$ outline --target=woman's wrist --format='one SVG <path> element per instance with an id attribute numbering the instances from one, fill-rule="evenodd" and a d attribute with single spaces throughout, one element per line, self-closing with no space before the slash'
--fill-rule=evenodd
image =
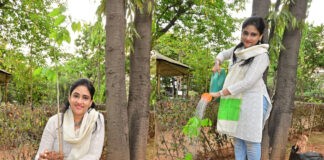
<path id="1" fill-rule="evenodd" d="M 221 63 L 222 62 L 218 59 L 215 60 L 215 66 L 216 64 L 220 65 Z"/>
<path id="2" fill-rule="evenodd" d="M 224 94 L 222 90 L 220 90 L 219 93 L 220 96 L 224 96 Z"/>

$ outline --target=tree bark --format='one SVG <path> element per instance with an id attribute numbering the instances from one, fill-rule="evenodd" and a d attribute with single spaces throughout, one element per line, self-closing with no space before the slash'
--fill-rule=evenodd
<path id="1" fill-rule="evenodd" d="M 132 160 L 145 160 L 146 154 L 146 147 L 148 134 L 149 124 L 149 110 L 150 88 L 150 57 L 152 34 L 151 36 L 152 20 L 152 6 L 150 7 L 148 6 L 153 4 L 153 0 L 145 0 L 143 3 L 143 8 L 136 8 L 135 13 L 135 27 L 137 32 L 139 36 L 135 35 L 133 44 L 134 48 L 134 52 L 130 55 L 130 79 L 129 100 L 128 105 L 129 125 L 130 133 L 129 137 L 130 143 L 130 156 Z"/>
<path id="2" fill-rule="evenodd" d="M 253 0 L 252 7 L 252 16 L 259 16 L 264 18 L 265 20 L 267 16 L 268 16 L 270 8 L 271 1 L 269 0 Z M 263 39 L 266 44 L 268 41 L 268 28 L 267 26 L 263 34 Z"/>
<path id="3" fill-rule="evenodd" d="M 268 16 L 270 8 L 271 1 L 269 0 L 253 0 L 252 9 L 252 16 L 259 16 L 264 18 L 266 23 L 267 23 L 266 18 Z M 262 152 L 261 156 L 262 155 L 261 159 L 264 160 L 268 160 L 269 158 L 269 140 L 268 125 L 268 121 L 265 125 L 263 132 L 262 143 Z M 268 35 L 268 27 L 266 27 L 264 32 L 263 35 L 263 40 L 265 43 L 269 42 Z M 268 68 L 267 68 L 263 76 L 263 78 L 266 84 L 267 84 L 267 78 Z"/>
<path id="4" fill-rule="evenodd" d="M 125 15 L 126 11 L 125 6 L 125 0 L 106 0 L 106 55 L 105 60 L 106 64 L 105 72 L 106 70 L 106 103 L 107 117 L 106 131 L 107 143 L 107 160 L 130 160 L 129 149 L 128 120 L 127 113 L 127 99 L 126 95 L 125 72 L 125 42 L 126 22 Z"/>
<path id="5" fill-rule="evenodd" d="M 301 39 L 302 30 L 300 27 L 292 28 L 292 22 L 289 22 L 288 28 L 284 31 L 283 40 L 283 45 L 286 47 L 280 51 L 278 69 L 277 79 L 277 83 L 275 87 L 274 102 L 272 114 L 269 126 L 273 133 L 270 138 L 272 143 L 270 144 L 272 148 L 270 156 L 270 160 L 285 159 L 287 139 L 288 139 L 288 133 L 291 123 L 292 114 L 294 107 L 294 99 L 296 86 L 297 72 L 297 66 L 299 50 Z M 290 3 L 289 9 L 292 15 L 296 17 L 297 21 L 303 23 L 306 17 L 307 4 L 307 0 L 291 0 Z"/>

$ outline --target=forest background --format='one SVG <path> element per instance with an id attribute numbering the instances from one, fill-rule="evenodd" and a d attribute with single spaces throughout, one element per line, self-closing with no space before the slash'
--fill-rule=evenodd
<path id="1" fill-rule="evenodd" d="M 8 92 L 5 96 L 9 103 L 1 102 L 1 148 L 7 149 L 31 145 L 35 150 L 39 142 L 42 131 L 47 119 L 55 112 L 57 104 L 62 104 L 67 100 L 69 85 L 78 78 L 87 77 L 93 81 L 97 90 L 94 101 L 99 104 L 104 104 L 103 112 L 107 111 L 107 128 L 109 129 L 111 120 L 116 120 L 119 125 L 116 133 L 106 134 L 113 139 L 107 141 L 108 159 L 128 159 L 132 157 L 140 159 L 146 156 L 146 142 L 149 137 L 149 111 L 161 107 L 163 100 L 172 103 L 174 115 L 184 112 L 183 108 L 194 108 L 200 93 L 208 92 L 209 86 L 210 71 L 216 54 L 223 49 L 233 46 L 238 39 L 233 35 L 240 30 L 240 24 L 243 18 L 234 18 L 232 14 L 243 10 L 246 2 L 238 0 L 229 2 L 221 1 L 158 1 L 148 3 L 152 1 L 128 1 L 120 12 L 124 20 L 123 32 L 109 31 L 109 25 L 105 25 L 105 20 L 109 21 L 109 7 L 118 2 L 110 1 L 101 1 L 97 9 L 94 23 L 74 21 L 66 12 L 66 1 L 48 1 L 44 0 L 26 1 L 16 1 L 6 0 L 0 2 L 0 26 L 1 30 L 0 51 L 1 68 L 12 74 L 12 78 L 8 86 Z M 269 36 L 271 65 L 266 80 L 270 91 L 274 99 L 274 106 L 278 108 L 276 116 L 276 123 L 281 129 L 276 137 L 284 138 L 274 140 L 272 145 L 279 146 L 277 151 L 270 155 L 273 159 L 285 157 L 285 148 L 288 138 L 288 132 L 292 124 L 292 114 L 295 109 L 294 100 L 311 103 L 316 106 L 323 103 L 323 76 L 322 72 L 324 64 L 323 49 L 323 24 L 304 23 L 303 15 L 294 15 L 293 5 L 302 4 L 306 9 L 312 2 L 277 1 L 268 5 L 267 14 L 261 15 L 267 18 L 269 25 Z M 154 75 L 150 78 L 149 73 L 149 50 L 155 50 L 162 54 L 186 64 L 191 67 L 190 88 L 190 99 L 170 101 L 168 97 L 157 97 L 155 92 L 156 82 Z M 113 50 L 106 49 L 112 44 L 108 33 L 124 33 L 116 37 L 122 37 L 121 57 L 114 57 Z M 297 50 L 293 51 L 285 44 L 285 32 L 296 31 L 303 34 L 296 38 L 299 42 L 287 41 Z M 65 48 L 65 43 L 71 43 L 71 32 L 77 32 L 78 37 L 74 41 L 76 48 L 71 52 Z M 140 39 L 147 32 L 151 34 L 146 42 L 144 56 L 136 52 L 141 52 L 141 48 L 137 48 L 144 38 Z M 143 119 L 144 128 L 135 128 L 126 122 L 133 119 Z M 135 20 L 142 16 L 147 19 L 149 27 L 142 31 L 138 28 L 142 23 Z M 137 138 L 131 135 L 147 135 L 140 142 L 139 148 L 134 148 Z M 163 79 L 163 86 L 172 86 L 174 78 L 168 77 Z M 126 127 L 129 138 L 121 140 L 117 136 L 125 132 Z M 110 66 L 112 60 L 119 64 L 116 70 Z M 136 96 L 143 97 L 140 105 L 136 105 Z M 125 142 L 117 147 L 109 144 L 116 144 L 114 140 Z M 276 97 L 276 92 L 285 94 L 283 99 Z M 137 76 L 142 74 L 146 78 L 132 81 Z M 188 120 L 189 116 L 181 118 L 182 124 Z M 287 61 L 289 68 L 279 64 Z M 119 105 L 116 113 L 110 111 Z M 133 117 L 136 109 L 142 111 Z M 303 125 L 298 132 L 306 131 Z M 57 91 L 59 91 L 59 103 L 57 101 Z M 140 60 L 144 60 L 142 64 L 137 64 Z M 121 79 L 108 78 L 105 77 L 117 77 Z M 129 154 L 125 155 L 125 147 Z M 114 83 L 118 88 L 113 89 Z M 279 57 L 286 55 L 286 59 Z M 296 62 L 289 63 L 289 59 Z M 288 118 L 284 121 L 281 117 Z M 137 130 L 144 134 L 138 134 Z M 305 9 L 304 18 L 307 13 Z M 113 149 L 114 153 L 108 151 Z M 117 157 L 122 155 L 126 157 Z"/>

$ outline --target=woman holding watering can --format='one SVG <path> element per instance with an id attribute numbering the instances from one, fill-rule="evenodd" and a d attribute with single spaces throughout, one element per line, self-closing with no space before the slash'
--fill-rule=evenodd
<path id="1" fill-rule="evenodd" d="M 217 55 L 213 69 L 213 72 L 220 72 L 220 64 L 226 60 L 230 60 L 228 73 L 224 83 L 223 89 L 218 92 L 209 93 L 216 98 L 221 97 L 220 106 L 227 109 L 238 108 L 237 116 L 228 117 L 224 117 L 223 112 L 218 112 L 218 126 L 219 132 L 227 134 L 234 137 L 234 151 L 236 160 L 245 160 L 246 156 L 250 160 L 261 160 L 261 142 L 264 125 L 270 114 L 272 106 L 265 84 L 262 78 L 265 71 L 269 65 L 268 48 L 268 44 L 263 44 L 262 38 L 265 28 L 265 24 L 262 17 L 253 16 L 246 19 L 242 24 L 241 41 L 238 45 L 227 50 L 221 52 Z"/>

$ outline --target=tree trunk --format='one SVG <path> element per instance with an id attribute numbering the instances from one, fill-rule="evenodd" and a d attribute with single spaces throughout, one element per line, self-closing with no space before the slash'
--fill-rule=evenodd
<path id="1" fill-rule="evenodd" d="M 284 32 L 283 41 L 284 49 L 280 51 L 278 69 L 276 89 L 275 92 L 273 109 L 271 119 L 269 122 L 269 129 L 273 131 L 273 135 L 270 136 L 272 144 L 270 144 L 272 148 L 270 156 L 270 160 L 285 159 L 287 139 L 288 139 L 288 132 L 291 125 L 292 114 L 294 107 L 294 99 L 296 86 L 297 72 L 297 67 L 298 57 L 301 39 L 302 29 L 299 27 L 293 29 L 291 21 L 288 27 Z M 307 4 L 307 0 L 291 0 L 289 8 L 293 16 L 295 16 L 298 22 L 304 22 L 306 15 Z"/>
<path id="2" fill-rule="evenodd" d="M 151 42 L 152 10 L 148 5 L 153 5 L 153 0 L 145 0 L 142 8 L 137 7 L 135 11 L 135 26 L 138 36 L 135 35 L 134 40 L 134 53 L 131 53 L 130 60 L 130 82 L 128 110 L 130 135 L 129 134 L 130 148 L 130 156 L 132 160 L 145 160 L 146 154 L 146 147 L 148 134 L 149 122 L 149 109 L 150 87 L 150 60 Z"/>
<path id="3" fill-rule="evenodd" d="M 252 16 L 259 16 L 264 18 L 264 19 L 268 16 L 270 8 L 271 1 L 269 0 L 253 0 L 252 9 Z M 269 158 L 269 140 L 268 125 L 268 121 L 265 125 L 263 132 L 262 145 L 262 160 L 268 160 Z M 263 35 L 263 39 L 265 43 L 269 42 L 268 35 L 268 27 L 266 27 L 264 32 Z M 267 78 L 268 68 L 267 68 L 263 76 L 263 78 L 266 84 L 267 84 Z M 266 23 L 268 22 L 266 21 L 265 21 Z"/>
<path id="4" fill-rule="evenodd" d="M 129 149 L 128 120 L 127 113 L 127 99 L 126 95 L 125 72 L 125 33 L 126 27 L 125 10 L 125 0 L 106 0 L 106 55 L 105 60 L 106 64 L 105 72 L 106 70 L 106 98 L 107 122 L 106 126 L 107 148 L 107 160 L 130 160 Z"/>
<path id="5" fill-rule="evenodd" d="M 259 16 L 264 18 L 264 19 L 268 16 L 270 8 L 271 1 L 269 0 L 253 0 L 252 9 L 252 16 Z M 267 26 L 263 34 L 263 39 L 266 44 L 268 41 L 268 29 Z"/>

